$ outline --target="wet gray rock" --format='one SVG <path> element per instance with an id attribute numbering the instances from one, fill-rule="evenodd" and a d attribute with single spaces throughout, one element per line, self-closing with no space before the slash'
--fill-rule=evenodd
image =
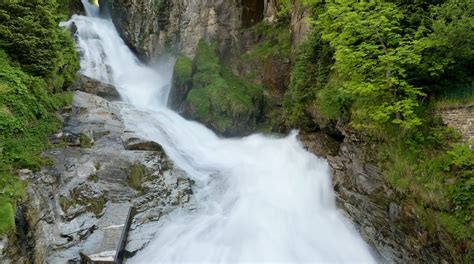
<path id="1" fill-rule="evenodd" d="M 0 235 L 0 263 L 3 263 L 8 264 L 12 263 L 10 258 L 7 257 L 8 245 L 9 240 L 7 236 L 6 235 L 2 235 L 1 237 Z"/>
<path id="2" fill-rule="evenodd" d="M 159 222 L 158 221 L 162 216 L 183 205 L 188 203 L 192 194 L 191 184 L 191 180 L 187 178 L 183 172 L 179 171 L 165 171 L 162 176 L 156 178 L 152 181 L 146 183 L 147 194 L 134 200 L 134 206 L 137 211 L 130 228 L 130 233 L 126 248 L 128 252 L 134 253 L 144 248 L 157 234 Z"/>
<path id="3" fill-rule="evenodd" d="M 131 131 L 126 131 L 119 113 L 124 106 L 122 102 L 111 102 L 101 97 L 80 91 L 75 91 L 72 108 L 63 113 L 64 128 L 50 138 L 58 145 L 44 154 L 53 160 L 53 166 L 36 173 L 26 170 L 19 171 L 19 177 L 28 181 L 27 194 L 28 198 L 24 205 L 23 215 L 27 224 L 29 241 L 27 246 L 31 253 L 33 263 L 59 263 L 78 262 L 80 253 L 93 254 L 114 248 L 121 234 L 128 210 L 133 205 L 136 209 L 137 213 L 133 220 L 127 249 L 131 252 L 141 249 L 154 237 L 155 227 L 160 217 L 188 203 L 192 194 L 191 181 L 168 160 L 160 145 L 140 138 Z M 26 263 L 25 259 L 7 258 L 3 251 L 7 248 L 14 248 L 6 238 L 0 238 L 0 263 L 7 263 L 14 259 L 14 263 Z M 137 174 L 139 170 L 139 188 L 135 188 L 133 179 Z"/>
<path id="4" fill-rule="evenodd" d="M 109 84 L 105 84 L 99 81 L 81 74 L 78 74 L 77 79 L 72 87 L 72 90 L 76 90 L 85 92 L 91 94 L 93 94 L 112 101 L 120 100 L 120 95 L 114 86 Z"/>
<path id="5" fill-rule="evenodd" d="M 181 0 L 175 1 L 166 0 L 162 1 L 116 0 L 117 1 L 107 0 L 105 2 L 110 12 L 113 21 L 124 40 L 137 54 L 143 58 L 153 60 L 170 48 L 190 57 L 194 55 L 198 42 L 202 39 L 219 42 L 219 49 L 222 54 L 238 52 L 240 39 L 241 29 L 255 24 L 263 19 L 274 20 L 277 12 L 278 1 L 272 0 L 246 1 L 226 0 L 210 1 L 212 0 L 196 1 Z"/>
<path id="6" fill-rule="evenodd" d="M 145 139 L 142 138 L 137 135 L 130 133 L 126 133 L 122 138 L 123 144 L 125 149 L 128 150 L 137 150 L 150 151 L 154 151 L 163 152 L 163 148 L 162 147 L 159 143 Z"/>
<path id="7" fill-rule="evenodd" d="M 409 208 L 404 208 L 399 205 L 399 198 L 395 191 L 391 189 L 380 169 L 373 163 L 366 151 L 367 147 L 352 134 L 347 134 L 341 143 L 322 133 L 302 134 L 300 138 L 307 149 L 315 154 L 326 158 L 331 168 L 334 189 L 336 193 L 336 202 L 342 213 L 351 220 L 356 228 L 383 263 L 449 263 L 449 256 L 445 255 L 439 245 L 428 239 L 419 222 Z"/>

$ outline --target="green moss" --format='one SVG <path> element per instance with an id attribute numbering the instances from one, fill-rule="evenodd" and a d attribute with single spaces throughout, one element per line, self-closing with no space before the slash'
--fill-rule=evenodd
<path id="1" fill-rule="evenodd" d="M 12 205 L 7 199 L 3 198 L 0 197 L 0 234 L 2 234 L 10 232 L 15 228 L 14 216 L 15 210 L 14 210 Z"/>
<path id="2" fill-rule="evenodd" d="M 106 199 L 105 196 L 101 196 L 97 199 L 93 199 L 89 200 L 89 208 L 91 212 L 98 216 L 101 214 L 104 208 L 106 203 Z"/>
<path id="3" fill-rule="evenodd" d="M 187 94 L 187 101 L 191 110 L 191 116 L 210 126 L 218 132 L 223 134 L 242 133 L 256 129 L 259 112 L 259 105 L 262 99 L 263 91 L 261 87 L 249 83 L 239 78 L 227 67 L 219 63 L 219 60 L 214 46 L 201 41 L 198 46 L 194 63 L 195 72 L 193 76 L 193 89 Z"/>
<path id="4" fill-rule="evenodd" d="M 130 171 L 127 181 L 128 179 L 128 185 L 132 188 L 138 191 L 142 191 L 142 182 L 145 178 L 145 166 L 141 164 L 135 164 L 130 167 Z"/>
<path id="5" fill-rule="evenodd" d="M 107 201 L 104 193 L 98 197 L 84 197 L 79 189 L 75 189 L 70 192 L 70 197 L 60 196 L 59 199 L 59 203 L 63 211 L 67 211 L 70 208 L 75 206 L 80 205 L 87 207 L 87 210 L 93 213 L 97 216 L 101 214 L 104 208 Z"/>
<path id="6" fill-rule="evenodd" d="M 219 59 L 216 52 L 217 46 L 208 44 L 205 40 L 201 40 L 198 44 L 195 57 L 194 66 L 196 71 L 199 72 L 214 73 L 218 73 L 220 69 L 220 64 Z"/>
<path id="7" fill-rule="evenodd" d="M 101 169 L 101 163 L 97 161 L 95 161 L 94 164 L 94 166 L 97 171 Z"/>
<path id="8" fill-rule="evenodd" d="M 291 32 L 289 28 L 289 20 L 281 20 L 277 23 L 272 23 L 265 21 L 259 23 L 249 29 L 254 35 L 260 36 L 262 40 L 252 49 L 242 56 L 245 60 L 252 61 L 266 61 L 270 57 L 281 57 L 286 58 L 290 57 L 291 51 Z"/>
<path id="9" fill-rule="evenodd" d="M 72 202 L 72 200 L 63 196 L 61 196 L 59 197 L 59 201 L 60 207 L 61 207 L 63 211 L 67 211 L 69 208 L 69 207 L 73 205 Z"/>
<path id="10" fill-rule="evenodd" d="M 188 58 L 183 56 L 179 56 L 181 57 L 178 57 L 174 66 L 173 75 L 173 79 L 174 85 L 180 86 L 184 86 L 190 84 L 192 81 L 192 61 Z"/>
<path id="11" fill-rule="evenodd" d="M 81 133 L 79 137 L 80 147 L 83 148 L 91 148 L 93 145 L 90 138 L 86 135 L 82 133 Z"/>
<path id="12" fill-rule="evenodd" d="M 98 176 L 95 174 L 93 174 L 89 176 L 88 179 L 90 181 L 97 183 L 98 181 Z"/>

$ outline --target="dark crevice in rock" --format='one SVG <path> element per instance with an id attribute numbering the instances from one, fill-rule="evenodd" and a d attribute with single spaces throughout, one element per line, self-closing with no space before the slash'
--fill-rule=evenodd
<path id="1" fill-rule="evenodd" d="M 19 255 L 27 259 L 33 259 L 33 252 L 34 244 L 33 244 L 35 240 L 30 237 L 33 234 L 30 234 L 30 227 L 26 218 L 26 208 L 22 205 L 18 205 L 15 216 L 16 234 L 15 232 L 16 238 L 16 248 L 18 251 Z"/>
<path id="2" fill-rule="evenodd" d="M 167 29 L 168 26 L 170 22 L 169 19 L 170 7 L 172 3 L 172 1 L 168 0 L 161 0 L 163 1 L 159 1 L 158 7 L 158 10 L 160 10 L 159 14 L 158 12 L 158 17 L 157 21 L 158 25 L 158 29 L 162 31 Z"/>
<path id="3" fill-rule="evenodd" d="M 264 11 L 265 5 L 264 0 L 242 0 L 242 4 L 243 8 L 242 13 L 242 25 L 245 29 L 252 26 L 263 20 L 264 15 Z"/>

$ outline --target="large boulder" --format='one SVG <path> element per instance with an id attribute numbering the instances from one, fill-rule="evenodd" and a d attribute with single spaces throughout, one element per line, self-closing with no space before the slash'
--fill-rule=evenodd
<path id="1" fill-rule="evenodd" d="M 72 88 L 72 90 L 76 90 L 81 91 L 99 96 L 106 99 L 110 101 L 120 100 L 120 95 L 114 86 L 104 83 L 100 81 L 78 73 L 77 79 Z"/>

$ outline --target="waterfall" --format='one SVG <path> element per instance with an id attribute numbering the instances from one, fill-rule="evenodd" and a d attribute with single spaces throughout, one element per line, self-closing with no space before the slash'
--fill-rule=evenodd
<path id="1" fill-rule="evenodd" d="M 77 27 L 75 35 L 77 47 L 81 57 L 81 72 L 86 75 L 114 85 L 126 103 L 121 113 L 128 130 L 134 131 L 143 137 L 160 143 L 172 161 L 195 182 L 193 189 L 194 194 L 189 207 L 178 209 L 161 218 L 157 237 L 131 259 L 131 263 L 333 263 L 371 263 L 375 262 L 367 246 L 347 220 L 337 211 L 327 162 L 306 151 L 298 140 L 296 131 L 283 138 L 258 134 L 242 138 L 221 138 L 201 124 L 186 120 L 166 107 L 172 72 L 172 65 L 158 71 L 141 64 L 119 36 L 111 21 L 97 17 L 97 9 L 84 0 L 89 16 L 74 15 L 64 26 Z"/>

